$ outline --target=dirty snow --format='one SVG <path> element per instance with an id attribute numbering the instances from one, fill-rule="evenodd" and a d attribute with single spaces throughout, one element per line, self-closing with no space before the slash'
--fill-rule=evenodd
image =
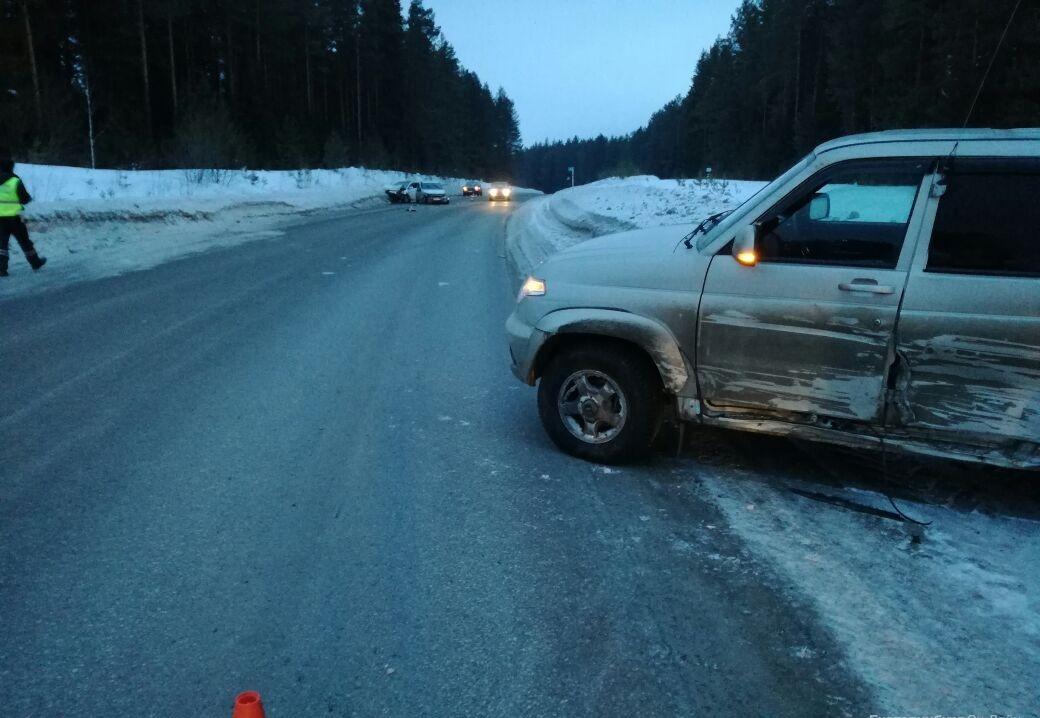
<path id="1" fill-rule="evenodd" d="M 990 469 L 963 468 L 981 488 L 987 507 L 961 506 L 946 493 L 958 490 L 942 470 L 914 500 L 899 500 L 902 511 L 931 525 L 920 529 L 909 523 L 842 508 L 791 492 L 792 486 L 892 514 L 877 468 L 866 472 L 866 480 L 839 480 L 820 486 L 797 465 L 788 469 L 788 454 L 804 464 L 805 454 L 779 439 L 700 429 L 686 433 L 690 450 L 674 472 L 694 479 L 698 496 L 718 505 L 731 530 L 770 568 L 777 590 L 789 592 L 799 605 L 809 605 L 843 647 L 848 665 L 875 693 L 878 715 L 991 715 L 1040 716 L 1040 504 L 1000 498 L 1017 480 L 989 483 Z M 524 204 L 510 220 L 507 246 L 521 274 L 560 249 L 602 234 L 631 229 L 699 221 L 703 217 L 732 207 L 762 186 L 754 182 L 681 182 L 640 177 L 609 180 L 568 190 Z M 851 477 L 857 472 L 838 461 L 830 476 Z M 810 655 L 811 646 L 791 646 L 795 655 Z M 775 451 L 775 459 L 747 458 L 764 452 Z M 924 534 L 920 542 L 913 541 L 911 527 Z M 675 550 L 690 549 L 677 539 Z M 1026 473 L 1020 482 L 1036 481 Z"/>
<path id="2" fill-rule="evenodd" d="M 353 168 L 331 170 L 264 171 L 244 170 L 167 170 L 145 171 L 97 170 L 72 167 L 20 164 L 15 167 L 34 199 L 24 215 L 39 251 L 50 260 L 45 270 L 32 275 L 17 248 L 12 246 L 11 277 L 0 283 L 0 297 L 151 267 L 187 254 L 282 235 L 281 226 L 294 215 L 305 211 L 355 209 L 386 206 L 384 190 L 414 176 L 399 172 Z M 431 178 L 461 190 L 462 179 Z"/>
<path id="3" fill-rule="evenodd" d="M 1040 675 L 1040 525 L 1034 520 L 955 509 L 923 502 L 898 501 L 899 508 L 914 519 L 928 523 L 920 543 L 913 543 L 906 523 L 855 512 L 812 500 L 784 490 L 793 480 L 764 476 L 742 477 L 724 469 L 700 469 L 697 474 L 728 520 L 732 530 L 775 567 L 785 582 L 804 595 L 848 654 L 849 664 L 874 688 L 880 714 L 1035 715 L 1040 696 L 1036 677 Z M 884 511 L 892 510 L 883 494 L 869 489 L 801 487 Z"/>

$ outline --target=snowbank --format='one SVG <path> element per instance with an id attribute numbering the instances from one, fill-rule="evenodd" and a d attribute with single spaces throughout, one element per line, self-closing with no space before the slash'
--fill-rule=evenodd
<path id="1" fill-rule="evenodd" d="M 1010 481 L 997 482 L 986 468 L 942 469 L 935 478 L 920 481 L 930 487 L 898 502 L 903 512 L 929 524 L 919 543 L 910 538 L 911 523 L 895 520 L 877 466 L 863 471 L 838 459 L 823 486 L 804 466 L 789 468 L 790 458 L 805 464 L 797 451 L 776 439 L 702 429 L 692 433 L 691 448 L 673 472 L 695 481 L 697 498 L 714 502 L 753 555 L 771 567 L 777 590 L 788 593 L 793 604 L 809 606 L 842 646 L 850 667 L 874 690 L 879 715 L 1040 715 L 1036 679 L 1040 672 L 1040 504 L 1008 497 Z M 525 273 L 554 252 L 586 239 L 620 230 L 692 222 L 733 206 L 762 186 L 755 182 L 678 182 L 640 177 L 598 182 L 525 203 L 509 221 L 507 246 L 520 273 Z M 963 506 L 951 495 L 963 490 L 965 475 L 978 486 L 986 504 L 999 504 L 995 511 Z M 812 655 L 812 646 L 791 646 L 796 655 Z M 806 497 L 805 493 L 830 496 L 834 503 Z"/>
<path id="2" fill-rule="evenodd" d="M 274 199 L 305 208 L 330 206 L 380 194 L 384 188 L 413 177 L 434 181 L 442 181 L 453 194 L 459 194 L 464 180 L 460 179 L 407 174 L 402 172 L 356 168 L 325 170 L 266 171 L 260 170 L 166 170 L 144 171 L 98 170 L 72 167 L 20 164 L 15 169 L 25 181 L 36 201 L 32 207 L 34 213 L 45 215 L 55 202 L 67 206 L 71 203 L 86 210 L 119 206 L 135 207 L 141 201 L 184 207 L 199 202 L 232 203 Z"/>
<path id="3" fill-rule="evenodd" d="M 565 190 L 527 203 L 520 207 L 510 220 L 507 237 L 507 246 L 520 273 L 525 273 L 556 251 L 593 237 L 637 228 L 694 223 L 713 213 L 733 208 L 763 187 L 763 182 L 724 180 L 663 180 L 650 175 L 625 178 L 611 178 Z"/>
<path id="4" fill-rule="evenodd" d="M 385 203 L 384 189 L 413 177 L 443 182 L 451 195 L 460 193 L 464 179 L 409 175 L 403 172 L 350 168 L 335 170 L 263 171 L 243 170 L 178 170 L 144 171 L 96 170 L 70 167 L 17 164 L 16 170 L 35 199 L 24 213 L 39 251 L 50 260 L 43 272 L 31 276 L 17 249 L 12 247 L 12 275 L 0 282 L 0 297 L 45 289 L 75 281 L 142 269 L 193 252 L 278 235 L 277 224 L 294 213 L 317 210 L 377 207 Z"/>

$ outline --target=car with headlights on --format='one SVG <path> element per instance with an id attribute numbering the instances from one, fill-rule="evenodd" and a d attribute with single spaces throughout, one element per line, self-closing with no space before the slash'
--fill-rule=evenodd
<path id="1" fill-rule="evenodd" d="M 483 190 L 481 183 L 477 182 L 469 182 L 462 186 L 462 197 L 482 196 Z"/>
<path id="2" fill-rule="evenodd" d="M 512 196 L 513 191 L 509 184 L 505 182 L 493 182 L 490 187 L 488 193 L 489 201 L 510 201 Z"/>
<path id="3" fill-rule="evenodd" d="M 538 390 L 538 412 L 549 437 L 563 450 L 593 462 L 622 462 L 647 453 L 662 421 L 676 421 L 837 444 L 856 449 L 892 451 L 1040 471 L 1040 241 L 1040 129 L 1000 130 L 893 130 L 841 138 L 824 143 L 732 212 L 713 215 L 694 227 L 645 229 L 589 240 L 549 257 L 524 283 L 507 327 L 514 374 Z"/>

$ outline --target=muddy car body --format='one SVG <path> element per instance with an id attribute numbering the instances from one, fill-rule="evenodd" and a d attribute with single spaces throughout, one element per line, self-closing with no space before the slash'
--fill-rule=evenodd
<path id="1" fill-rule="evenodd" d="M 436 182 L 423 181 L 412 183 L 409 190 L 409 195 L 412 201 L 416 203 L 427 204 L 449 204 L 450 200 L 442 184 Z"/>
<path id="2" fill-rule="evenodd" d="M 1021 468 L 1040 469 L 1040 240 L 1040 130 L 933 130 L 876 133 L 842 138 L 822 145 L 734 211 L 692 228 L 654 228 L 594 239 L 559 253 L 535 270 L 507 324 L 514 373 L 526 383 L 539 386 L 539 412 L 550 436 L 565 450 L 593 461 L 622 461 L 646 452 L 661 417 L 873 449 L 881 448 Z"/>

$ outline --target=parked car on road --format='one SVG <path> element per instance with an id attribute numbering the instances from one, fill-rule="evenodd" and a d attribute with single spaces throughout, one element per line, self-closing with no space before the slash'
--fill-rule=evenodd
<path id="1" fill-rule="evenodd" d="M 406 203 L 410 201 L 408 193 L 409 182 L 402 182 L 400 184 L 386 188 L 385 192 L 388 197 L 390 203 Z"/>
<path id="2" fill-rule="evenodd" d="M 475 196 L 482 196 L 483 191 L 480 182 L 469 182 L 462 186 L 462 194 L 464 197 Z"/>
<path id="3" fill-rule="evenodd" d="M 424 204 L 447 204 L 451 201 L 441 183 L 421 181 L 414 181 L 409 186 L 408 192 L 412 202 Z"/>
<path id="4" fill-rule="evenodd" d="M 580 244 L 549 259 L 523 284 L 517 306 L 507 323 L 514 372 L 525 383 L 538 386 L 538 410 L 549 436 L 564 450 L 590 460 L 616 463 L 646 453 L 663 418 L 872 449 L 885 449 L 1020 468 L 1040 469 L 1040 201 L 1040 130 L 893 131 L 847 137 L 823 144 L 731 213 L 710 218 L 691 231 L 665 227 L 607 236 Z"/>
<path id="5" fill-rule="evenodd" d="M 493 182 L 488 192 L 489 201 L 511 201 L 512 189 L 508 183 L 504 182 Z"/>

